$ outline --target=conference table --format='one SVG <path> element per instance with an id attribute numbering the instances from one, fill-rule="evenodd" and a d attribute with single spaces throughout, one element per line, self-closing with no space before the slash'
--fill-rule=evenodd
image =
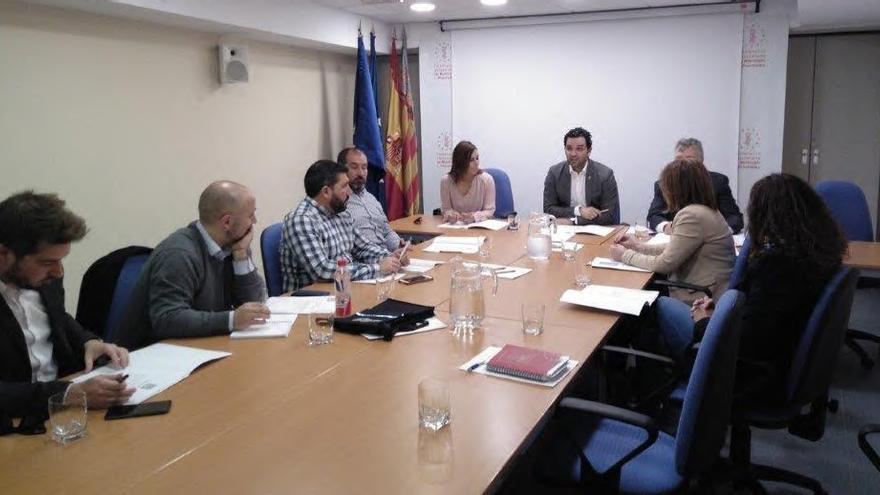
<path id="1" fill-rule="evenodd" d="M 499 280 L 499 292 L 493 297 L 487 288 L 485 324 L 471 336 L 461 336 L 447 329 L 394 338 L 391 342 L 369 341 L 360 336 L 337 333 L 332 344 L 312 347 L 307 344 L 307 317 L 298 317 L 288 338 L 237 340 L 221 337 L 168 341 L 175 344 L 231 352 L 230 356 L 206 365 L 151 400 L 173 400 L 169 415 L 105 422 L 102 411 L 89 411 L 88 437 L 61 447 L 46 435 L 31 437 L 15 435 L 0 438 L 0 493 L 476 493 L 497 490 L 517 458 L 540 431 L 573 378 L 621 318 L 616 314 L 558 302 L 563 291 L 574 287 L 573 265 L 554 252 L 549 260 L 535 261 L 525 256 L 526 225 L 518 231 L 444 230 L 435 217 L 423 216 L 418 224 L 413 216 L 392 223 L 403 234 L 483 235 L 492 240 L 487 262 L 533 268 L 532 272 L 513 280 Z M 553 388 L 460 371 L 458 367 L 489 346 L 501 346 L 508 343 L 561 352 L 581 363 Z M 435 281 L 409 286 L 396 283 L 391 298 L 436 306 L 437 317 L 448 323 L 451 253 L 425 253 L 427 242 L 412 247 L 410 257 L 444 262 L 429 272 Z M 436 433 L 418 427 L 417 385 L 428 376 L 449 381 L 452 423 Z M 521 332 L 520 305 L 526 299 L 548 305 L 543 335 L 527 336 Z M 593 283 L 641 289 L 648 283 L 652 274 L 593 269 Z M 577 235 L 574 240 L 585 245 L 577 254 L 578 262 L 607 254 L 608 244 L 617 232 L 607 236 Z M 353 284 L 353 309 L 360 310 L 376 304 L 375 285 Z M 313 289 L 329 289 L 329 284 L 314 284 Z"/>

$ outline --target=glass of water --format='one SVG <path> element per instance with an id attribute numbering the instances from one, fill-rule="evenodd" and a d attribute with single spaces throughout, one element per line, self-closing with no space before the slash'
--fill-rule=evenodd
<path id="1" fill-rule="evenodd" d="M 647 226 L 639 223 L 637 220 L 633 225 L 634 237 L 636 240 L 643 241 L 648 240 L 650 236 L 649 230 Z"/>
<path id="2" fill-rule="evenodd" d="M 515 213 L 511 213 L 507 215 L 507 217 L 508 227 L 507 225 L 508 230 L 518 230 L 519 226 L 517 214 Z"/>
<path id="3" fill-rule="evenodd" d="M 418 400 L 419 422 L 421 427 L 435 431 L 439 430 L 451 422 L 451 415 L 449 385 L 447 381 L 439 378 L 427 378 L 419 383 L 418 388 Z"/>
<path id="4" fill-rule="evenodd" d="M 561 242 L 561 251 L 563 260 L 568 261 L 574 261 L 576 253 L 578 244 L 576 242 L 566 241 Z"/>
<path id="5" fill-rule="evenodd" d="M 49 419 L 52 439 L 63 445 L 85 436 L 87 428 L 87 402 L 85 392 L 76 390 L 70 390 L 65 398 L 65 392 L 55 394 L 49 397 L 48 402 Z"/>
<path id="6" fill-rule="evenodd" d="M 491 238 L 485 237 L 483 241 L 479 246 L 478 250 L 478 254 L 482 261 L 483 262 L 487 262 L 491 255 L 492 243 Z"/>
<path id="7" fill-rule="evenodd" d="M 317 346 L 332 343 L 333 338 L 334 312 L 326 310 L 323 309 L 309 314 L 308 323 L 308 344 L 312 346 Z"/>
<path id="8" fill-rule="evenodd" d="M 545 305 L 540 303 L 530 302 L 524 302 L 521 306 L 522 328 L 525 335 L 538 335 L 543 333 L 543 329 L 545 309 Z"/>
<path id="9" fill-rule="evenodd" d="M 395 275 L 389 275 L 389 276 L 377 278 L 376 281 L 376 286 L 377 302 L 379 303 L 383 302 L 389 298 L 393 290 L 395 282 Z"/>
<path id="10" fill-rule="evenodd" d="M 575 285 L 581 289 L 585 288 L 592 283 L 592 268 L 590 262 L 575 262 Z"/>

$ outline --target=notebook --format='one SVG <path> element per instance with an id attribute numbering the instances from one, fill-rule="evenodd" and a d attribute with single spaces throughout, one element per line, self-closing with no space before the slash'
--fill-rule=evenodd
<path id="1" fill-rule="evenodd" d="M 487 362 L 486 369 L 491 372 L 503 374 L 540 382 L 553 381 L 559 373 L 564 373 L 567 369 L 566 365 L 570 358 L 554 352 L 538 350 L 510 344 L 506 344 L 498 353 Z"/>
<path id="2" fill-rule="evenodd" d="M 445 223 L 438 226 L 439 228 L 462 229 L 480 228 L 495 231 L 499 231 L 507 228 L 508 224 L 507 221 L 492 219 L 488 219 L 483 221 L 466 224 Z"/>

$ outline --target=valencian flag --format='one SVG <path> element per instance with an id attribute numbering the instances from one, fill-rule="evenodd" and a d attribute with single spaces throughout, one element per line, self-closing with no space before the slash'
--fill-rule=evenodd
<path id="1" fill-rule="evenodd" d="M 356 80 L 354 100 L 354 131 L 353 142 L 355 146 L 364 151 L 369 165 L 370 176 L 378 178 L 372 182 L 368 180 L 367 187 L 370 192 L 375 194 L 379 190 L 378 179 L 382 177 L 385 166 L 381 135 L 377 113 L 377 108 L 370 69 L 362 35 L 359 28 L 358 35 L 358 46 Z"/>
<path id="2" fill-rule="evenodd" d="M 387 211 L 388 219 L 392 220 L 417 213 L 420 209 L 418 148 L 413 113 L 413 103 L 410 91 L 406 46 L 406 34 L 404 30 L 402 42 L 402 49 L 399 59 L 396 47 L 396 39 L 392 38 L 392 47 L 390 59 L 391 83 L 386 139 L 386 175 L 385 180 Z"/>

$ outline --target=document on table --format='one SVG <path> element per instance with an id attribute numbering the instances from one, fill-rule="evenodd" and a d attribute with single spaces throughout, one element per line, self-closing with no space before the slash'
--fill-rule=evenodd
<path id="1" fill-rule="evenodd" d="M 602 268 L 629 271 L 649 273 L 650 271 L 621 262 L 615 261 L 611 259 L 602 257 L 596 257 L 591 261 L 591 265 L 595 268 Z"/>
<path id="2" fill-rule="evenodd" d="M 532 271 L 532 269 L 528 268 L 484 263 L 480 266 L 495 271 L 498 278 L 501 278 L 511 280 L 515 279 Z"/>
<path id="3" fill-rule="evenodd" d="M 279 318 L 272 322 L 272 318 L 264 324 L 258 325 L 253 325 L 243 330 L 234 331 L 230 334 L 230 338 L 235 339 L 265 338 L 284 337 L 288 336 L 297 315 L 280 315 L 287 318 Z"/>
<path id="4" fill-rule="evenodd" d="M 137 389 L 125 404 L 138 404 L 156 395 L 189 376 L 195 369 L 205 363 L 229 356 L 229 352 L 207 350 L 162 343 L 157 343 L 130 353 L 128 366 L 122 370 L 107 366 L 103 366 L 74 379 L 73 383 L 79 383 L 99 375 L 115 375 L 121 373 L 128 374 L 127 385 Z"/>
<path id="5" fill-rule="evenodd" d="M 650 240 L 646 241 L 645 245 L 656 245 L 667 244 L 671 241 L 671 236 L 661 232 L 656 233 Z"/>
<path id="6" fill-rule="evenodd" d="M 434 268 L 438 265 L 444 262 L 439 261 L 410 258 L 410 264 L 401 268 L 404 270 L 410 272 L 420 273 L 424 273 Z"/>
<path id="7" fill-rule="evenodd" d="M 559 231 L 558 229 L 556 233 L 551 233 L 551 242 L 555 244 L 567 241 L 574 236 L 574 233 L 570 231 Z"/>
<path id="8" fill-rule="evenodd" d="M 372 278 L 374 279 L 366 279 L 353 281 L 354 283 L 365 284 L 370 284 L 375 285 L 377 282 L 377 278 Z M 405 274 L 399 273 L 394 275 L 394 280 L 398 280 L 407 275 Z M 380 277 L 383 278 L 387 278 L 385 277 Z"/>
<path id="9" fill-rule="evenodd" d="M 499 231 L 507 228 L 508 224 L 506 221 L 494 219 L 489 219 L 482 221 L 468 224 L 460 223 L 462 224 L 454 223 L 444 223 L 439 225 L 438 228 L 461 229 L 481 228 L 495 231 Z"/>
<path id="10" fill-rule="evenodd" d="M 437 253 L 446 252 L 452 252 L 468 254 L 473 254 L 478 252 L 480 246 L 485 238 L 484 236 L 470 237 L 439 236 L 435 238 L 430 246 L 424 248 L 424 251 Z"/>
<path id="11" fill-rule="evenodd" d="M 510 380 L 552 388 L 562 381 L 580 361 L 569 359 L 565 365 L 566 370 L 560 374 L 558 378 L 552 381 L 546 382 L 536 381 L 504 374 L 494 373 L 486 369 L 486 363 L 499 352 L 503 348 L 494 346 L 489 346 L 471 359 L 463 364 L 458 369 L 462 371 L 477 373 Z M 476 368 L 471 369 L 476 365 Z"/>
<path id="12" fill-rule="evenodd" d="M 557 228 L 557 233 L 562 232 L 569 232 L 572 234 L 590 234 L 604 237 L 615 231 L 616 227 L 610 227 L 595 225 L 559 225 Z"/>
<path id="13" fill-rule="evenodd" d="M 270 321 L 277 316 L 284 315 L 309 314 L 315 312 L 331 312 L 335 311 L 335 300 L 333 296 L 329 295 L 325 296 L 293 297 L 279 296 L 281 297 L 269 297 L 266 303 L 272 314 Z"/>
<path id="14" fill-rule="evenodd" d="M 739 233 L 741 234 L 736 234 L 732 236 L 734 241 L 734 245 L 738 248 L 743 246 L 745 239 L 746 234 L 744 233 Z"/>
<path id="15" fill-rule="evenodd" d="M 429 318 L 427 326 L 406 332 L 399 332 L 394 335 L 396 337 L 406 336 L 441 329 L 447 326 L 443 321 L 437 318 Z M 378 340 L 384 338 L 380 335 L 366 334 L 362 334 L 363 337 L 369 340 Z"/>
<path id="16" fill-rule="evenodd" d="M 651 305 L 659 295 L 659 291 L 650 291 L 598 285 L 591 285 L 581 290 L 566 290 L 560 299 L 562 302 L 638 316 L 646 304 Z"/>
<path id="17" fill-rule="evenodd" d="M 574 252 L 578 251 L 583 248 L 583 244 L 572 242 L 565 242 L 555 243 L 555 241 L 552 245 L 552 252 L 561 252 L 564 244 L 566 247 L 573 246 Z"/>

